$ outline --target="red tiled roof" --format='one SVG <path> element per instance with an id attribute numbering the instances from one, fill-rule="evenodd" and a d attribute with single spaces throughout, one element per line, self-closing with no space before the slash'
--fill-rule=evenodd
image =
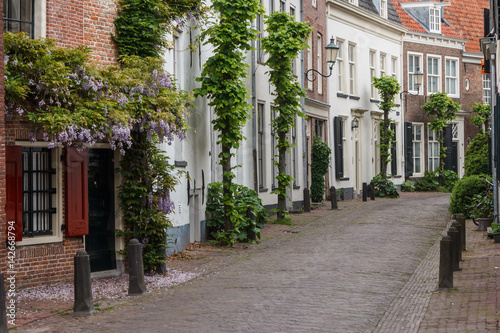
<path id="1" fill-rule="evenodd" d="M 478 39 L 483 37 L 483 8 L 489 8 L 489 0 L 444 0 L 452 5 L 444 7 L 444 17 L 451 27 L 442 23 L 441 32 L 445 37 L 461 38 L 469 40 L 466 44 L 466 50 L 470 52 L 480 52 Z M 392 0 L 393 4 L 397 11 L 403 25 L 412 31 L 421 32 L 425 33 L 427 31 L 402 8 L 401 3 L 410 2 L 419 2 L 419 0 Z"/>
<path id="2" fill-rule="evenodd" d="M 484 8 L 489 8 L 489 0 L 453 0 L 451 6 L 445 8 L 445 18 L 454 28 L 462 33 L 463 38 L 468 40 L 465 46 L 467 51 L 472 52 L 480 52 L 479 42 L 479 38 L 484 37 Z"/>

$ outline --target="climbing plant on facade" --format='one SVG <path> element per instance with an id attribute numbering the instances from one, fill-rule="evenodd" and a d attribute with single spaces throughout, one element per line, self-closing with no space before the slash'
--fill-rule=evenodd
<path id="1" fill-rule="evenodd" d="M 286 218 L 286 206 L 287 190 L 291 185 L 292 177 L 286 173 L 286 154 L 293 146 L 287 135 L 293 127 L 297 116 L 303 117 L 300 101 L 301 97 L 305 97 L 305 93 L 293 72 L 293 62 L 302 50 L 307 47 L 307 40 L 313 28 L 303 22 L 296 22 L 294 17 L 282 12 L 274 12 L 266 21 L 268 35 L 262 39 L 262 48 L 270 55 L 265 64 L 271 68 L 269 72 L 270 81 L 274 86 L 274 108 L 276 115 L 272 122 L 272 127 L 278 138 L 277 146 L 278 152 L 278 160 L 275 160 L 275 164 L 278 168 L 277 180 L 279 186 L 272 192 L 278 195 L 278 206 L 277 219 Z"/>
<path id="2" fill-rule="evenodd" d="M 489 129 L 488 128 L 489 122 L 491 115 L 491 107 L 489 104 L 485 103 L 477 103 L 472 105 L 472 108 L 475 113 L 476 111 L 476 115 L 472 116 L 471 119 L 471 123 L 477 127 L 478 127 L 480 133 L 484 133 L 486 128 L 486 133 Z"/>
<path id="3" fill-rule="evenodd" d="M 212 45 L 214 55 L 208 59 L 203 68 L 202 75 L 198 80 L 201 84 L 201 88 L 195 90 L 196 96 L 207 96 L 210 100 L 208 104 L 214 108 L 215 116 L 213 123 L 214 130 L 218 132 L 218 139 L 217 143 L 221 145 L 221 152 L 218 157 L 223 171 L 223 195 L 225 232 L 231 233 L 232 225 L 242 218 L 234 208 L 236 186 L 233 182 L 234 176 L 231 160 L 234 154 L 231 150 L 239 148 L 240 143 L 243 138 L 242 129 L 250 115 L 249 111 L 251 107 L 248 102 L 249 94 L 244 80 L 247 76 L 247 65 L 244 52 L 251 50 L 250 41 L 256 39 L 257 31 L 251 27 L 257 15 L 263 13 L 263 8 L 258 0 L 214 0 L 211 7 L 219 16 L 219 21 L 202 33 L 202 37 L 207 39 L 207 43 Z"/>
<path id="4" fill-rule="evenodd" d="M 432 119 L 427 126 L 436 133 L 440 148 L 440 164 L 438 170 L 440 174 L 444 169 L 446 154 L 446 149 L 444 146 L 444 129 L 456 116 L 456 112 L 460 111 L 461 105 L 458 103 L 453 101 L 444 91 L 440 93 L 435 93 L 430 95 L 427 103 L 422 106 L 428 115 L 432 117 Z"/>
<path id="5" fill-rule="evenodd" d="M 390 154 L 391 148 L 394 143 L 394 131 L 390 130 L 391 119 L 389 118 L 389 114 L 395 106 L 394 100 L 400 89 L 400 85 L 396 79 L 390 76 L 381 76 L 380 78 L 374 77 L 372 78 L 374 87 L 378 89 L 379 95 L 381 100 L 379 104 L 380 109 L 384 112 L 384 117 L 380 127 L 381 132 L 380 137 L 380 142 L 381 172 L 380 174 L 383 180 L 387 180 L 387 165 L 391 160 Z"/>
<path id="6" fill-rule="evenodd" d="M 313 202 L 322 202 L 324 199 L 324 194 L 326 189 L 325 180 L 325 174 L 328 172 L 331 150 L 327 144 L 323 142 L 316 136 L 315 136 L 312 149 L 311 177 L 311 197 Z"/>

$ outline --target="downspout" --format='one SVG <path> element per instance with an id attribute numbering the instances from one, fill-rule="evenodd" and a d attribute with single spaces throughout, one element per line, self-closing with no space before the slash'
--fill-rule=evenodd
<path id="1" fill-rule="evenodd" d="M 259 187 L 258 180 L 257 155 L 257 151 L 256 149 L 257 145 L 256 138 L 257 138 L 256 131 L 256 107 L 257 109 L 256 100 L 256 72 L 255 57 L 256 59 L 255 52 L 255 40 L 252 40 L 251 63 L 251 69 L 252 75 L 251 73 L 252 87 L 252 104 L 253 108 L 252 113 L 252 143 L 253 147 L 252 151 L 253 165 L 254 189 L 258 194 Z"/>
<path id="2" fill-rule="evenodd" d="M 306 139 L 306 123 L 305 116 L 302 120 L 302 149 L 303 167 L 304 185 L 304 189 L 308 188 L 307 162 Z M 304 60 L 304 49 L 301 52 L 301 59 L 300 64 L 302 81 L 302 88 L 305 89 Z M 303 0 L 300 0 L 300 21 L 303 22 Z M 302 112 L 305 113 L 305 98 L 301 98 L 301 104 Z"/>
<path id="3" fill-rule="evenodd" d="M 498 183 L 497 176 L 496 149 L 496 136 L 498 135 L 496 132 L 496 125 L 498 114 L 494 114 L 497 107 L 498 95 L 496 91 L 496 67 L 496 54 L 492 53 L 491 56 L 491 72 L 492 92 L 492 96 L 491 107 L 491 124 L 492 122 L 491 131 L 491 145 L 492 167 L 492 180 L 493 184 L 494 206 L 494 222 L 498 223 Z"/>

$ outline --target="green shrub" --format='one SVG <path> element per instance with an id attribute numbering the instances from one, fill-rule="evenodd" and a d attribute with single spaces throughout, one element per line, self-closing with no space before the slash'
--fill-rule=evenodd
<path id="1" fill-rule="evenodd" d="M 401 191 L 406 192 L 414 192 L 415 190 L 415 185 L 412 181 L 408 180 L 401 185 Z"/>
<path id="2" fill-rule="evenodd" d="M 374 184 L 375 192 L 375 196 L 378 197 L 399 198 L 399 194 L 396 186 L 392 181 L 383 179 L 380 174 L 379 174 L 371 180 Z"/>
<path id="3" fill-rule="evenodd" d="M 490 135 L 489 133 L 485 134 L 481 133 L 476 136 L 468 146 L 465 155 L 465 160 L 464 164 L 465 176 L 477 175 L 484 174 L 489 174 L 489 146 L 488 142 Z"/>
<path id="4" fill-rule="evenodd" d="M 435 172 L 431 172 L 427 171 L 426 173 L 425 171 L 424 177 L 420 179 L 415 183 L 415 187 L 416 191 L 436 191 L 440 185 L 439 184 L 438 178 Z"/>
<path id="5" fill-rule="evenodd" d="M 326 143 L 322 142 L 318 137 L 315 137 L 312 149 L 311 179 L 311 198 L 313 202 L 322 202 L 324 199 L 324 195 L 326 187 L 325 182 L 324 176 L 328 171 L 331 150 Z"/>
<path id="6" fill-rule="evenodd" d="M 455 172 L 451 170 L 445 170 L 441 172 L 441 185 L 445 190 L 446 191 L 441 190 L 441 191 L 446 192 L 452 192 L 454 187 L 454 186 L 459 179 L 458 174 Z M 436 176 L 439 177 L 439 175 Z"/>
<path id="7" fill-rule="evenodd" d="M 254 242 L 252 235 L 255 234 L 260 240 L 260 230 L 267 221 L 268 214 L 256 192 L 242 185 L 236 185 L 235 204 L 234 210 L 239 216 L 238 222 L 233 224 L 234 229 L 226 233 L 224 231 L 224 212 L 222 200 L 222 182 L 208 184 L 208 195 L 206 211 L 207 217 L 207 225 L 210 231 L 210 236 L 214 238 L 220 245 L 232 245 L 235 241 L 242 242 Z M 249 207 L 253 208 L 254 220 L 247 216 L 247 211 Z"/>
<path id="8" fill-rule="evenodd" d="M 491 177 L 487 176 L 473 175 L 472 176 L 461 178 L 455 185 L 450 199 L 450 203 L 449 210 L 451 214 L 456 215 L 462 213 L 467 217 L 471 217 L 471 212 L 470 208 L 474 203 L 474 196 L 480 194 L 485 194 L 490 186 L 487 181 L 487 180 L 491 182 Z"/>

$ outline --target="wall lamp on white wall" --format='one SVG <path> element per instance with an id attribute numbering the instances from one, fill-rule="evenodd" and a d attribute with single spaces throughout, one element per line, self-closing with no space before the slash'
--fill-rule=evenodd
<path id="1" fill-rule="evenodd" d="M 335 44 L 334 39 L 334 38 L 331 38 L 330 43 L 325 47 L 326 53 L 326 60 L 329 66 L 329 74 L 323 74 L 317 70 L 315 69 L 309 69 L 309 70 L 305 72 L 305 78 L 309 81 L 314 81 L 317 79 L 317 75 L 312 74 L 312 78 L 309 78 L 309 73 L 312 72 L 317 74 L 323 77 L 328 77 L 332 75 L 333 67 L 337 59 L 338 52 L 339 48 L 340 47 Z"/>

